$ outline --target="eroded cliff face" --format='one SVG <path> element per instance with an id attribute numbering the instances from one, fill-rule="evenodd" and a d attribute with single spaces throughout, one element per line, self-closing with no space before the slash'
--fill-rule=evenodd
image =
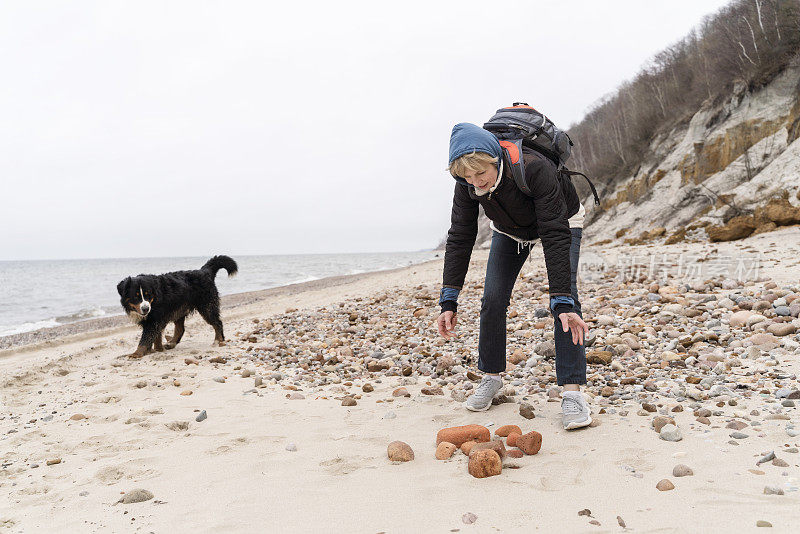
<path id="1" fill-rule="evenodd" d="M 686 229 L 714 228 L 725 224 L 734 217 L 755 217 L 747 224 L 764 225 L 767 221 L 762 216 L 767 202 L 781 198 L 791 207 L 800 205 L 800 85 L 800 60 L 788 67 L 768 85 L 753 92 L 742 85 L 735 88 L 729 100 L 721 105 L 704 107 L 694 115 L 689 123 L 655 139 L 650 148 L 651 155 L 641 164 L 636 174 L 621 182 L 614 191 L 606 192 L 599 208 L 586 200 L 588 226 L 585 235 L 588 243 L 627 239 L 652 240 L 685 238 Z M 701 238 L 707 238 L 707 232 L 695 232 Z M 654 232 L 660 228 L 665 228 L 665 232 Z"/>

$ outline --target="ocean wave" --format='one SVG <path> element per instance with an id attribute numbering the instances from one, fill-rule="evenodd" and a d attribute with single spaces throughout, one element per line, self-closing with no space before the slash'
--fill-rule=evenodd
<path id="1" fill-rule="evenodd" d="M 280 284 L 279 286 L 286 285 L 290 285 L 303 283 L 321 279 L 321 277 L 317 276 L 308 276 L 303 278 L 288 282 L 284 284 Z"/>
<path id="2" fill-rule="evenodd" d="M 109 312 L 101 307 L 84 308 L 71 314 L 34 321 L 27 322 L 17 325 L 0 327 L 0 337 L 29 332 L 41 329 L 49 328 L 111 315 L 118 315 Z"/>
<path id="3" fill-rule="evenodd" d="M 55 320 L 62 324 L 75 322 L 105 316 L 107 315 L 107 311 L 100 307 L 94 307 L 92 308 L 88 308 L 82 309 L 74 313 L 68 315 L 56 317 Z"/>
<path id="4" fill-rule="evenodd" d="M 61 325 L 56 319 L 52 318 L 39 321 L 29 322 L 23 323 L 23 324 L 11 327 L 0 327 L 0 336 L 6 336 L 29 332 Z"/>

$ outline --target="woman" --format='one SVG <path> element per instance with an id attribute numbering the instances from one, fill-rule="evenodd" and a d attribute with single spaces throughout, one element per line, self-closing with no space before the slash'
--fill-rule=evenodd
<path id="1" fill-rule="evenodd" d="M 550 292 L 550 310 L 553 316 L 557 382 L 565 388 L 562 397 L 563 424 L 566 429 L 580 428 L 591 424 L 590 410 L 579 388 L 586 383 L 586 361 L 583 340 L 589 329 L 582 317 L 577 293 L 576 278 L 584 209 L 580 204 L 568 206 L 562 191 L 555 165 L 543 155 L 525 148 L 522 155 L 527 183 L 532 195 L 528 196 L 516 186 L 508 164 L 504 165 L 502 148 L 493 134 L 475 125 L 462 122 L 453 128 L 450 142 L 449 169 L 456 181 L 450 227 L 447 238 L 440 303 L 442 312 L 437 321 L 440 335 L 451 338 L 457 321 L 457 296 L 463 285 L 477 233 L 479 205 L 490 220 L 493 233 L 480 312 L 479 361 L 478 367 L 484 374 L 479 386 L 464 404 L 471 411 L 486 411 L 503 384 L 500 375 L 506 368 L 506 314 L 515 280 L 530 252 L 530 246 L 538 239 L 542 241 Z"/>

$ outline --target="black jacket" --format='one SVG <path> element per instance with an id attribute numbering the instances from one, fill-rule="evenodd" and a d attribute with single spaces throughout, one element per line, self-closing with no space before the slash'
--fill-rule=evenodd
<path id="1" fill-rule="evenodd" d="M 455 185 L 450 227 L 447 238 L 443 274 L 444 287 L 462 288 L 477 235 L 479 204 L 497 229 L 525 240 L 540 238 L 543 246 L 549 285 L 550 296 L 571 296 L 570 252 L 571 236 L 568 219 L 578 211 L 579 205 L 568 206 L 563 196 L 556 167 L 549 159 L 532 150 L 525 148 L 522 153 L 525 166 L 525 178 L 533 196 L 528 196 L 517 188 L 508 163 L 503 165 L 503 175 L 499 185 L 492 193 L 481 196 L 474 195 L 474 187 L 459 179 Z"/>

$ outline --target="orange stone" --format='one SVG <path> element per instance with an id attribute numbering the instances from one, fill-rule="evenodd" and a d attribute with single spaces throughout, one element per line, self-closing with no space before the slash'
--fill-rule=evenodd
<path id="1" fill-rule="evenodd" d="M 506 451 L 507 456 L 511 458 L 521 458 L 525 455 L 524 454 L 520 449 L 511 449 Z"/>
<path id="2" fill-rule="evenodd" d="M 457 448 L 454 444 L 447 442 L 441 442 L 437 447 L 435 455 L 436 459 L 441 460 L 445 460 L 450 458 L 453 454 Z"/>
<path id="3" fill-rule="evenodd" d="M 521 433 L 512 432 L 507 436 L 506 443 L 509 447 L 513 447 L 517 446 L 517 441 L 518 439 L 521 435 Z"/>
<path id="4" fill-rule="evenodd" d="M 387 455 L 390 460 L 400 462 L 406 462 L 414 459 L 414 455 L 413 451 L 409 445 L 400 441 L 394 441 L 389 444 L 387 448 Z"/>
<path id="5" fill-rule="evenodd" d="M 472 448 L 476 443 L 475 441 L 468 441 L 463 444 L 462 444 L 460 448 L 463 454 L 469 456 L 470 453 Z"/>
<path id="6" fill-rule="evenodd" d="M 483 443 L 478 443 L 473 446 L 470 451 L 469 456 L 476 454 L 479 450 L 493 450 L 498 453 L 501 459 L 506 456 L 506 450 L 501 440 L 495 440 Z"/>
<path id="7" fill-rule="evenodd" d="M 531 455 L 537 454 L 541 448 L 542 440 L 542 435 L 536 431 L 532 431 L 517 438 L 516 442 L 516 446 L 526 454 Z"/>
<path id="8" fill-rule="evenodd" d="M 473 477 L 480 478 L 484 478 L 501 474 L 502 468 L 502 463 L 499 455 L 493 449 L 477 451 L 469 457 L 468 471 Z"/>
<path id="9" fill-rule="evenodd" d="M 436 441 L 437 445 L 444 441 L 451 443 L 459 447 L 467 441 L 486 442 L 490 441 L 490 432 L 488 428 L 480 425 L 473 424 L 462 426 L 445 428 L 438 431 Z"/>
<path id="10" fill-rule="evenodd" d="M 521 429 L 516 425 L 505 425 L 500 427 L 495 431 L 495 435 L 501 437 L 507 437 L 511 433 L 516 433 L 521 435 L 522 433 Z"/>

